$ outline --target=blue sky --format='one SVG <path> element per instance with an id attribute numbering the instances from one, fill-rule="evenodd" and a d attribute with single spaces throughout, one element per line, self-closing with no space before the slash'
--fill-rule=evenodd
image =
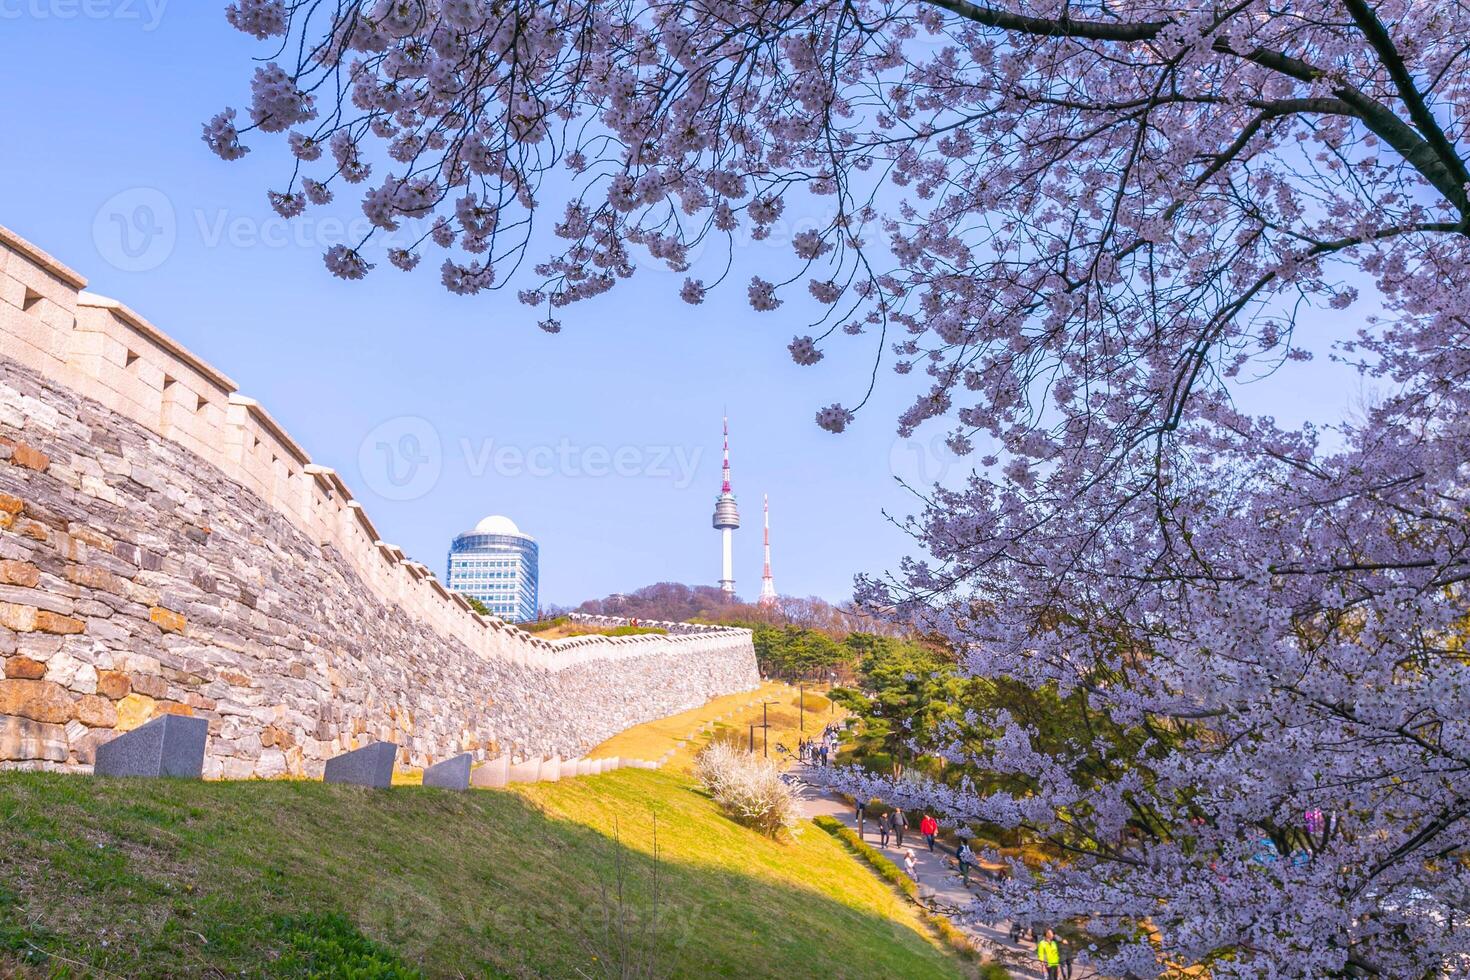
<path id="1" fill-rule="evenodd" d="M 735 280 L 696 309 L 675 295 L 683 276 L 654 272 L 564 312 L 561 336 L 544 335 L 510 291 L 456 298 L 440 286 L 434 260 L 408 276 L 382 265 L 362 283 L 343 283 L 327 274 L 319 254 L 362 216 L 351 193 L 289 225 L 270 212 L 264 191 L 283 182 L 290 166 L 282 141 L 252 134 L 253 153 L 232 165 L 212 157 L 199 139 L 201 124 L 223 106 L 247 104 L 251 58 L 264 50 L 224 22 L 222 0 L 0 0 L 0 133 L 0 222 L 49 251 L 226 373 L 275 415 L 319 463 L 339 469 L 385 537 L 440 572 L 450 537 L 488 513 L 506 513 L 541 542 L 543 602 L 566 604 L 662 580 L 712 584 L 719 576 L 719 541 L 709 519 L 719 486 L 720 416 L 731 414 L 734 482 L 746 526 L 736 534 L 736 577 L 743 595 L 753 598 L 760 586 L 760 494 L 771 494 L 776 582 L 783 593 L 845 599 L 854 573 L 889 568 L 910 544 L 882 513 L 909 514 L 912 498 L 893 480 L 962 473 L 938 451 L 938 429 L 910 441 L 896 438 L 892 421 L 910 393 L 909 383 L 883 372 L 878 394 L 847 435 L 832 437 L 811 422 L 818 406 L 860 397 L 874 353 L 868 338 L 835 343 L 814 369 L 793 365 L 784 346 L 806 323 L 795 303 L 767 315 L 749 309 L 741 282 L 780 260 L 779 242 L 737 249 Z M 1286 421 L 1336 414 L 1354 393 L 1340 374 L 1318 364 L 1262 386 L 1248 398 Z"/>

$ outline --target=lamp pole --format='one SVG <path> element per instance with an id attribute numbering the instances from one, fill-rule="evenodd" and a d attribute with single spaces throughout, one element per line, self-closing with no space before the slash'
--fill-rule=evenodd
<path id="1" fill-rule="evenodd" d="M 763 731 L 763 757 L 768 759 L 768 732 L 769 728 L 768 719 L 768 701 L 762 701 L 763 715 L 763 721 L 762 725 Z"/>
<path id="2" fill-rule="evenodd" d="M 804 681 L 799 683 L 799 717 L 800 719 L 799 730 L 804 732 Z"/>

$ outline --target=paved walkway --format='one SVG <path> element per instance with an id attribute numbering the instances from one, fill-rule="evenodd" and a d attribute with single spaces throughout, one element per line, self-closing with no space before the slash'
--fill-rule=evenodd
<path id="1" fill-rule="evenodd" d="M 951 852 L 936 842 L 935 853 L 929 853 L 922 835 L 905 833 L 905 846 L 914 853 L 921 898 L 935 911 L 962 910 L 972 901 L 973 893 L 984 886 L 972 871 L 969 887 L 963 886 L 958 872 L 951 864 Z M 986 958 L 1002 962 L 1017 979 L 1044 980 L 1044 974 L 1036 960 L 1034 943 L 1011 943 L 1008 938 L 1009 922 L 986 924 L 969 921 L 957 924 L 976 944 Z M 799 810 L 806 819 L 824 814 L 835 817 L 852 830 L 857 831 L 855 812 L 847 801 L 809 783 L 803 783 Z M 865 821 L 864 840 L 902 868 L 904 855 L 893 839 L 885 850 L 880 844 L 877 824 L 873 818 Z M 1076 963 L 1072 980 L 1093 980 L 1098 976 L 1091 968 Z M 790 771 L 799 776 L 804 775 L 805 767 L 797 766 Z"/>

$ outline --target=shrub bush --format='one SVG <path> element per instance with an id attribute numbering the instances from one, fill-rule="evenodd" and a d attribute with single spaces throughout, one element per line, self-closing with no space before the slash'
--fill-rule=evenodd
<path id="1" fill-rule="evenodd" d="M 714 741 L 701 751 L 695 759 L 695 775 L 730 817 L 771 837 L 795 823 L 796 817 L 795 797 L 790 787 L 781 781 L 779 768 L 768 760 L 747 753 L 726 742 Z"/>

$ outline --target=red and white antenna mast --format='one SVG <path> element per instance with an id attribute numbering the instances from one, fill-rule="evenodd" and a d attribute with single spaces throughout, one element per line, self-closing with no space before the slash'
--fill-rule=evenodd
<path id="1" fill-rule="evenodd" d="M 723 453 L 722 476 L 722 494 L 728 494 L 732 493 L 730 470 L 729 436 L 728 417 L 724 417 L 723 422 Z"/>
<path id="2" fill-rule="evenodd" d="M 758 604 L 762 606 L 769 606 L 775 604 L 778 598 L 774 586 L 771 567 L 770 531 L 768 495 L 763 495 L 764 525 L 764 567 L 761 591 Z"/>

